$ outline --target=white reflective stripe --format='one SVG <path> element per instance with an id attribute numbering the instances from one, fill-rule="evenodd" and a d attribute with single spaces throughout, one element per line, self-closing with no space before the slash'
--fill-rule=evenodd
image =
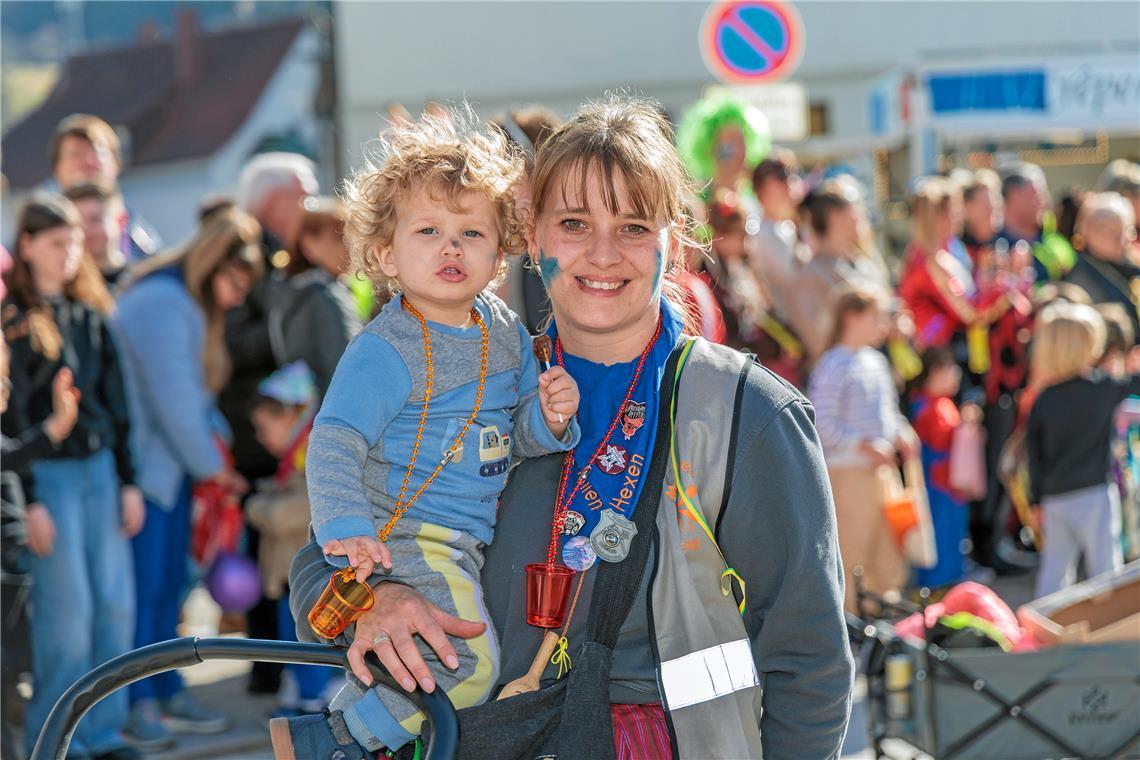
<path id="1" fill-rule="evenodd" d="M 731 693 L 760 685 L 749 640 L 742 639 L 699 651 L 661 664 L 661 677 L 668 708 L 673 710 L 712 700 Z"/>

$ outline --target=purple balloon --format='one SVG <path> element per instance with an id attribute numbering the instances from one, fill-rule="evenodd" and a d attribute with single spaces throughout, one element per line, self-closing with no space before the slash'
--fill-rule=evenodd
<path id="1" fill-rule="evenodd" d="M 205 584 L 212 597 L 224 611 L 234 613 L 244 613 L 253 607 L 261 597 L 262 586 L 259 572 L 255 564 L 247 557 L 229 553 L 221 553 L 216 558 L 205 577 Z"/>

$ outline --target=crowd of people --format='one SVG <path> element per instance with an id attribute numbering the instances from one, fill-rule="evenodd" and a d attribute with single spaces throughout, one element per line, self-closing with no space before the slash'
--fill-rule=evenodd
<path id="1" fill-rule="evenodd" d="M 742 103 L 712 99 L 695 108 L 678 134 L 689 139 L 691 170 L 708 183 L 703 201 L 710 251 L 691 260 L 700 277 L 690 289 L 693 304 L 717 303 L 702 323 L 705 336 L 754 353 L 812 400 L 832 482 L 850 610 L 855 611 L 855 568 L 864 591 L 881 594 L 925 586 L 937 592 L 966 579 L 989 581 L 1003 564 L 1002 546 L 1041 550 L 1036 594 L 1041 597 L 1075 582 L 1081 557 L 1086 578 L 1108 571 L 1139 555 L 1134 410 L 1120 403 L 1136 391 L 1139 252 L 1134 228 L 1140 205 L 1140 164 L 1120 159 L 1106 166 L 1095 190 L 1073 189 L 1054 203 L 1041 168 L 1026 162 L 914 179 L 909 197 L 910 241 L 895 261 L 878 251 L 865 193 L 853 176 L 818 170 L 804 178 L 791 151 L 774 148 L 755 164 L 747 162 L 751 142 L 761 142 Z M 899 461 L 921 458 L 924 495 L 936 548 L 925 558 L 908 558 L 887 502 L 901 490 Z"/>
<path id="2" fill-rule="evenodd" d="M 1039 548 L 1038 596 L 1076 582 L 1079 558 L 1088 577 L 1140 555 L 1137 496 L 1140 417 L 1128 397 L 1139 394 L 1140 258 L 1134 231 L 1140 207 L 1140 165 L 1124 161 L 1110 163 L 1095 189 L 1052 200 L 1040 167 L 1023 164 L 919 178 L 911 185 L 911 241 L 898 259 L 880 254 L 865 189 L 849 173 L 803 172 L 791 150 L 772 146 L 750 106 L 712 97 L 696 105 L 678 124 L 677 147 L 700 191 L 685 197 L 696 226 L 680 235 L 688 248 L 666 278 L 687 307 L 690 328 L 708 340 L 748 352 L 810 399 L 831 485 L 849 611 L 857 610 L 856 588 L 881 594 L 991 578 L 1005 536 Z M 5 648 L 3 738 L 5 758 L 22 756 L 61 693 L 88 670 L 130 649 L 175 637 L 191 573 L 190 535 L 195 505 L 213 492 L 242 502 L 247 525 L 242 549 L 259 562 L 263 597 L 245 613 L 244 631 L 256 638 L 296 638 L 288 578 L 290 561 L 310 538 L 305 474 L 309 435 L 346 347 L 392 296 L 345 243 L 346 226 L 361 225 L 361 197 L 321 196 L 313 162 L 295 154 L 267 153 L 251 158 L 231 194 L 201 199 L 194 234 L 166 249 L 116 188 L 121 166 L 116 133 L 96 116 L 65 118 L 51 140 L 52 185 L 34 194 L 20 211 L 4 274 L 3 537 Z M 224 732 L 228 717 L 197 702 L 173 672 L 141 681 L 98 704 L 80 725 L 71 745 L 75 757 L 123 758 L 172 746 L 175 732 Z M 279 694 L 281 716 L 320 712 L 343 681 L 326 669 L 261 665 L 250 674 L 250 691 Z M 546 203 L 549 177 L 534 171 L 534 153 L 562 124 L 548 109 L 527 107 L 490 122 L 519 153 L 523 178 L 509 207 L 530 213 L 532 178 Z M 529 247 L 536 260 L 515 256 L 494 288 L 531 334 L 544 330 L 552 309 L 546 293 L 558 268 Z M 920 560 L 906 550 L 898 520 L 926 522 L 935 548 Z M 362 400 L 343 388 L 327 416 L 362 414 Z M 362 365 L 360 379 L 382 397 L 394 377 Z M 891 496 L 910 488 L 912 510 L 900 519 Z M 322 462 L 340 445 L 334 435 L 319 446 Z M 343 467 L 369 453 L 345 451 Z M 551 451 L 566 428 L 552 424 Z M 917 484 L 907 463 L 922 462 Z"/>

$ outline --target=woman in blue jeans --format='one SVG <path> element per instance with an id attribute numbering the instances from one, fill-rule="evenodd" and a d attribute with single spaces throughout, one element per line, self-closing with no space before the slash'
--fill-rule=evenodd
<path id="1" fill-rule="evenodd" d="M 23 207 L 19 217 L 12 269 L 5 277 L 8 294 L 3 307 L 4 336 L 9 343 L 12 396 L 1 422 L 5 436 L 18 437 L 49 423 L 53 408 L 52 381 L 62 369 L 70 370 L 80 395 L 77 425 L 67 436 L 50 435 L 54 444 L 47 456 L 32 462 L 21 478 L 27 504 L 27 525 L 32 587 L 30 598 L 34 692 L 26 713 L 26 739 L 30 749 L 57 698 L 86 672 L 131 648 L 135 601 L 128 539 L 139 531 L 145 514 L 129 447 L 128 403 L 118 354 L 108 320 L 114 304 L 93 261 L 85 256 L 79 214 L 70 202 L 56 194 L 38 194 Z M 72 741 L 72 752 L 83 757 L 118 758 L 133 756 L 121 733 L 127 718 L 127 696 L 115 693 L 95 706 L 81 722 Z"/>
<path id="2" fill-rule="evenodd" d="M 191 515 L 191 486 L 194 481 L 215 480 L 235 493 L 245 492 L 246 482 L 225 464 L 214 440 L 228 434 L 213 397 L 225 385 L 231 370 L 224 341 L 223 318 L 226 311 L 241 305 L 260 274 L 262 255 L 259 247 L 261 232 L 255 219 L 230 207 L 210 215 L 187 245 L 139 264 L 119 302 L 117 317 L 133 394 L 134 441 L 139 457 L 139 483 L 146 498 L 146 526 L 133 542 L 139 610 L 134 643 L 138 647 L 175 637 L 186 578 Z M 158 749 L 172 744 L 171 730 L 211 734 L 229 728 L 226 717 L 197 703 L 186 692 L 176 671 L 132 683 L 128 736 L 139 748 Z"/>

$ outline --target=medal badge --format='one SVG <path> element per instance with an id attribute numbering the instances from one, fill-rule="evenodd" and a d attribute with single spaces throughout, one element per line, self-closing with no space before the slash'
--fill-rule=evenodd
<path id="1" fill-rule="evenodd" d="M 630 400 L 623 409 L 621 419 L 623 436 L 627 440 L 631 439 L 638 430 L 644 425 L 646 413 L 646 406 L 645 402 L 637 402 Z"/>
<path id="2" fill-rule="evenodd" d="M 620 562 L 628 555 L 633 537 L 637 534 L 637 528 L 630 520 L 612 509 L 607 509 L 601 512 L 599 522 L 590 536 L 590 544 L 597 556 L 608 562 Z"/>

